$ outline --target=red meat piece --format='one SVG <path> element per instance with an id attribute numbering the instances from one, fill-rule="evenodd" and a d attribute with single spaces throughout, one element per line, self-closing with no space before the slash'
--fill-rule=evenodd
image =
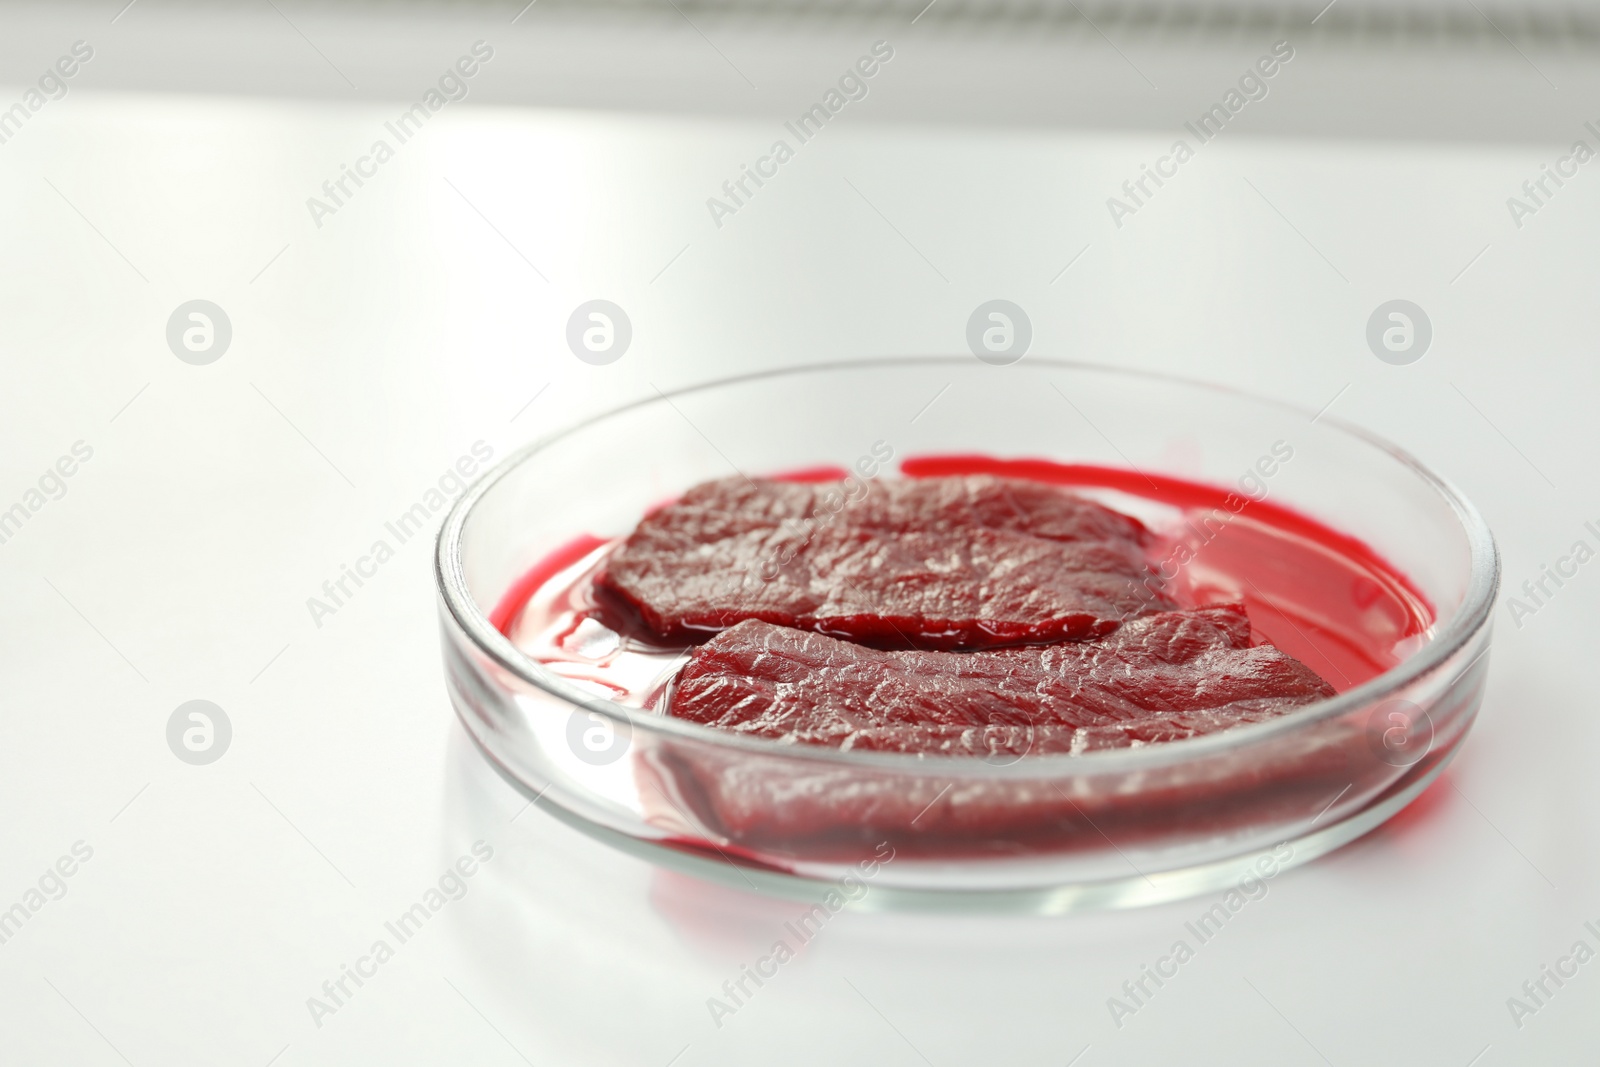
<path id="1" fill-rule="evenodd" d="M 1148 533 L 1137 520 L 1056 488 L 1031 482 L 982 475 L 863 483 L 795 483 L 734 478 L 697 485 L 676 502 L 644 519 L 609 559 L 596 584 L 604 599 L 627 606 L 654 636 L 668 642 L 697 641 L 746 620 L 758 620 L 887 648 L 980 648 L 1022 643 L 1078 640 L 1108 633 L 1124 619 L 1175 605 L 1160 593 L 1143 553 Z"/>
<path id="2" fill-rule="evenodd" d="M 1270 645 L 1250 646 L 1250 623 L 1241 604 L 1144 615 L 1100 639 L 1052 646 L 999 649 L 965 653 L 879 650 L 758 621 L 742 622 L 697 649 L 676 679 L 668 707 L 671 715 L 721 729 L 790 742 L 856 749 L 999 758 L 1035 753 L 1070 753 L 1187 738 L 1278 716 L 1296 707 L 1336 695 L 1334 689 L 1308 667 Z"/>

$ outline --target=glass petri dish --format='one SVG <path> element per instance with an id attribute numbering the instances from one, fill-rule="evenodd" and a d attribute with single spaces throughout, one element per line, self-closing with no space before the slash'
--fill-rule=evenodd
<path id="1" fill-rule="evenodd" d="M 448 692 L 462 723 L 492 766 L 547 812 L 618 848 L 728 885 L 811 899 L 823 883 L 858 885 L 870 873 L 870 891 L 849 894 L 854 907 L 1045 912 L 1151 904 L 1218 889 L 1312 860 L 1380 825 L 1426 789 L 1462 745 L 1483 697 L 1500 562 L 1485 520 L 1454 487 L 1397 447 L 1332 417 L 1204 383 L 1097 365 L 1036 359 L 998 368 L 964 357 L 923 357 L 809 366 L 726 379 L 630 404 L 550 435 L 506 458 L 461 496 L 437 538 L 436 571 Z M 1224 488 L 1241 485 L 1362 544 L 1391 565 L 1428 606 L 1428 624 L 1396 650 L 1395 665 L 1283 717 L 1182 741 L 1069 755 L 1042 754 L 1007 760 L 845 751 L 734 735 L 605 698 L 526 653 L 491 620 L 534 570 L 580 536 L 621 537 L 645 511 L 699 482 L 731 475 L 852 466 L 875 446 L 896 456 L 975 455 L 1109 466 Z M 1292 462 L 1261 464 L 1287 443 Z"/>

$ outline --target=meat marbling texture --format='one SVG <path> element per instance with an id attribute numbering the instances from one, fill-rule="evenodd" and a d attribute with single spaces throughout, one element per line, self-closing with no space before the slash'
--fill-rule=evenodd
<path id="1" fill-rule="evenodd" d="M 746 620 L 759 620 L 885 648 L 975 648 L 1081 639 L 1109 633 L 1124 619 L 1176 606 L 1157 590 L 1142 550 L 1149 536 L 1139 521 L 1080 497 L 1040 483 L 980 475 L 853 484 L 857 498 L 848 497 L 845 483 L 797 483 L 733 478 L 700 484 L 673 503 L 645 518 L 610 558 L 597 584 L 603 594 L 619 599 L 662 641 L 697 641 Z"/>
<path id="2" fill-rule="evenodd" d="M 1250 623 L 1241 604 L 1147 614 L 1100 638 L 1074 643 L 957 653 L 930 651 L 884 651 L 760 621 L 743 621 L 695 650 L 670 693 L 670 715 L 742 734 L 847 749 L 1004 758 L 1033 753 L 1072 753 L 1187 738 L 1273 717 L 1336 693 L 1309 668 L 1270 645 L 1250 646 Z"/>

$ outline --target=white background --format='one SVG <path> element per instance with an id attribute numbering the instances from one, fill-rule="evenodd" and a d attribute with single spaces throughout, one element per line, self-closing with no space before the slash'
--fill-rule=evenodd
<path id="1" fill-rule="evenodd" d="M 929 16 L 723 15 L 697 8 L 597 12 L 522 6 L 182 7 L 114 2 L 0 11 L 0 108 L 81 38 L 96 56 L 0 150 L 0 509 L 11 506 L 80 439 L 94 456 L 1 550 L 0 909 L 13 904 L 78 840 L 94 854 L 0 951 L 0 1058 L 9 1063 L 301 1065 L 346 1063 L 623 1064 L 1470 1064 L 1595 1062 L 1600 963 L 1590 963 L 1519 1029 L 1505 1002 L 1600 920 L 1593 653 L 1600 565 L 1590 565 L 1519 629 L 1501 606 L 1488 697 L 1473 736 L 1441 782 L 1391 825 L 1311 866 L 1280 876 L 1136 1016 L 1115 1027 L 1105 1002 L 1211 901 L 1053 920 L 843 914 L 720 1029 L 705 1001 L 769 946 L 801 906 L 715 888 L 618 855 L 527 807 L 471 750 L 444 697 L 427 544 L 416 538 L 319 629 L 305 605 L 480 438 L 502 455 L 531 437 L 625 399 L 742 370 L 858 356 L 963 351 L 965 319 L 981 300 L 1010 298 L 1032 316 L 1035 352 L 1200 376 L 1338 414 L 1397 440 L 1460 484 L 1495 528 L 1512 593 L 1600 520 L 1594 408 L 1599 163 L 1587 166 L 1519 229 L 1505 203 L 1600 115 L 1594 43 L 1521 33 L 1366 33 L 1356 24 L 1157 33 L 1100 14 L 1098 27 Z M 1259 100 L 1118 230 L 1104 204 L 1278 37 L 1298 52 Z M 831 126 L 719 230 L 704 203 L 879 38 L 896 56 Z M 479 38 L 496 48 L 464 103 L 450 105 L 319 229 L 305 204 Z M 495 850 L 469 887 L 319 1028 L 305 1005 L 478 839 Z M 571 309 L 595 296 L 617 301 L 633 319 L 633 347 L 609 368 L 579 363 L 561 340 Z M 1420 303 L 1436 331 L 1426 358 L 1406 368 L 1380 363 L 1362 338 L 1369 313 L 1396 296 Z M 209 367 L 180 363 L 163 336 L 172 309 L 195 297 L 217 302 L 233 322 L 232 347 Z M 171 711 L 196 697 L 224 707 L 235 735 L 219 763 L 189 767 L 166 747 Z"/>

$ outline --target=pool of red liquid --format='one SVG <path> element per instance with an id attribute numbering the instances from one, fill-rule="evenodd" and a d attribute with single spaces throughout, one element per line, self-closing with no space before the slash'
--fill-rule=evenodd
<path id="1" fill-rule="evenodd" d="M 1213 840 L 1303 810 L 1317 811 L 1332 797 L 1393 769 L 1373 764 L 1362 737 L 1347 730 L 1273 767 L 1243 762 L 1154 785 L 1071 796 L 1037 782 L 1002 782 L 965 789 L 959 802 L 926 779 L 887 780 L 873 771 L 756 766 L 741 754 L 670 742 L 638 757 L 633 768 L 648 819 L 661 825 L 668 847 L 767 869 L 788 870 L 801 861 L 854 861 L 887 840 L 906 858 L 938 859 L 1103 850 L 1108 835 L 1122 846 L 1181 837 Z M 1269 499 L 1248 499 L 1230 488 L 1120 468 L 967 455 L 907 457 L 900 465 L 905 478 L 987 473 L 1058 485 L 1140 518 L 1154 533 L 1147 555 L 1169 595 L 1184 607 L 1243 601 L 1258 642 L 1270 642 L 1310 666 L 1342 693 L 1391 669 L 1425 642 L 1435 609 L 1407 577 L 1365 543 Z M 593 581 L 621 538 L 581 534 L 545 556 L 506 592 L 489 617 L 523 652 L 576 685 L 623 704 L 661 712 L 667 685 L 690 651 L 651 644 L 597 596 Z M 770 476 L 805 482 L 843 479 L 843 468 L 819 467 Z"/>
<path id="2" fill-rule="evenodd" d="M 1161 577 L 1173 576 L 1166 590 L 1185 608 L 1236 600 L 1245 603 L 1258 642 L 1264 639 L 1310 666 L 1342 693 L 1388 670 L 1413 651 L 1436 618 L 1434 608 L 1408 578 L 1367 544 L 1269 499 L 1250 499 L 1236 490 L 1135 470 L 1027 459 L 1005 460 L 979 456 L 910 457 L 901 464 L 906 476 L 925 477 L 986 473 L 1055 484 L 1090 495 L 1109 490 L 1102 502 L 1118 508 L 1120 497 L 1161 505 L 1182 515 L 1174 526 L 1154 525 L 1158 536 L 1148 555 Z"/>

